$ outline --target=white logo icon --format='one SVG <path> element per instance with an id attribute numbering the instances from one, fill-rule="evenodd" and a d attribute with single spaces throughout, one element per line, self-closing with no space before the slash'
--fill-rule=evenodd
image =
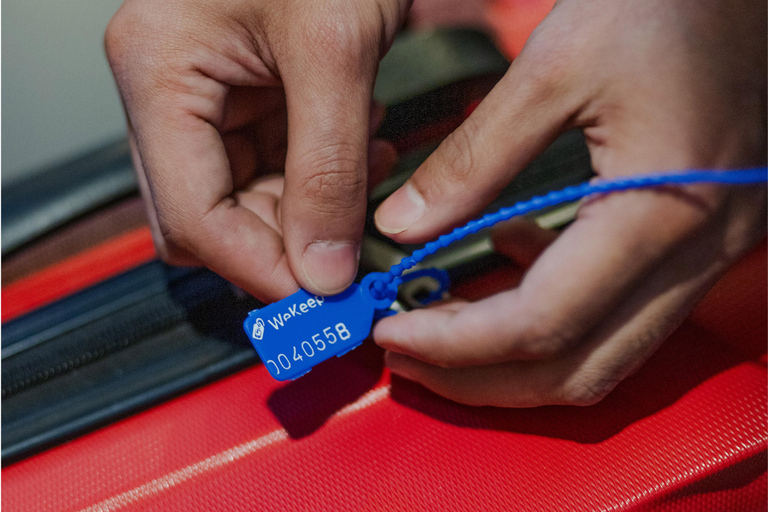
<path id="1" fill-rule="evenodd" d="M 261 318 L 258 318 L 254 324 L 252 333 L 252 337 L 257 340 L 262 340 L 264 333 L 265 324 Z"/>

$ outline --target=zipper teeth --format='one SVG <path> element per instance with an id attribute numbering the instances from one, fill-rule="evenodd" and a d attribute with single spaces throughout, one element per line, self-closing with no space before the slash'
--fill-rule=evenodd
<path id="1" fill-rule="evenodd" d="M 100 359 L 132 344 L 147 336 L 181 321 L 186 316 L 184 310 L 177 305 L 165 303 L 151 308 L 141 308 L 126 320 L 87 335 L 89 339 L 103 339 L 110 340 L 101 345 L 87 349 L 79 354 L 72 356 L 65 355 L 62 359 L 67 359 L 60 362 L 55 360 L 42 368 L 38 367 L 23 372 L 10 383 L 2 387 L 2 399 L 42 383 L 52 378 Z"/>
<path id="2" fill-rule="evenodd" d="M 13 377 L 10 383 L 3 385 L 1 398 L 5 398 L 45 382 L 50 379 L 98 360 L 138 341 L 145 337 L 178 324 L 186 318 L 189 311 L 197 308 L 206 301 L 214 300 L 227 290 L 215 285 L 207 284 L 203 289 L 186 296 L 183 300 L 183 305 L 161 293 L 161 301 L 136 303 L 130 312 L 123 311 L 104 316 L 91 322 L 91 324 L 117 316 L 128 317 L 124 320 L 111 320 L 108 327 L 91 327 L 85 338 L 83 345 L 94 345 L 73 356 L 66 354 L 56 357 L 48 365 L 43 361 L 44 368 L 40 368 L 40 364 L 30 363 L 31 369 L 22 369 L 17 372 L 22 375 Z M 105 344 L 88 343 L 89 340 L 106 340 Z"/>

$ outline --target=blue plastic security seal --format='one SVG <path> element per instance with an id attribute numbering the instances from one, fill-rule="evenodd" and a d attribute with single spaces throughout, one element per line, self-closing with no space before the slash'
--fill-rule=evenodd
<path id="1" fill-rule="evenodd" d="M 701 170 L 633 176 L 612 180 L 599 180 L 570 187 L 528 200 L 486 215 L 432 241 L 394 265 L 385 273 L 370 273 L 338 295 L 327 297 L 316 296 L 304 290 L 263 308 L 251 311 L 244 322 L 245 331 L 272 376 L 282 381 L 295 379 L 310 371 L 312 367 L 334 356 L 341 356 L 361 344 L 370 334 L 374 322 L 395 312 L 389 309 L 396 298 L 398 286 L 404 282 L 425 275 L 435 278 L 441 288 L 424 299 L 424 303 L 439 300 L 449 284 L 446 272 L 436 269 L 424 269 L 402 275 L 426 257 L 462 238 L 503 221 L 543 208 L 580 199 L 589 195 L 675 184 L 710 183 L 737 185 L 765 183 L 768 179 L 768 169 L 762 168 L 728 171 Z"/>
<path id="2" fill-rule="evenodd" d="M 373 289 L 373 283 L 382 279 L 382 273 L 372 273 L 365 276 L 360 284 L 354 283 L 342 293 L 328 297 L 313 295 L 303 289 L 280 301 L 250 312 L 244 323 L 245 330 L 270 373 L 277 380 L 292 380 L 308 372 L 313 366 L 334 356 L 341 356 L 361 344 L 369 336 L 376 314 L 388 309 L 396 299 L 399 280 L 391 282 L 383 292 Z"/>

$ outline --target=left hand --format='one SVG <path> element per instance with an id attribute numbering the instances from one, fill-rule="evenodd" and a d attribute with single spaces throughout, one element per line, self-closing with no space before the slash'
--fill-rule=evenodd
<path id="1" fill-rule="evenodd" d="M 766 4 L 756 1 L 690 3 L 683 0 L 663 1 L 561 0 L 532 36 L 505 76 L 467 120 L 376 213 L 378 229 L 401 243 L 426 242 L 477 214 L 540 151 L 566 128 L 583 127 L 596 173 L 604 177 L 689 168 L 730 168 L 757 165 L 766 161 Z M 553 241 L 554 235 L 533 230 L 527 233 L 527 250 L 543 249 L 519 286 L 472 304 L 456 302 L 385 318 L 375 326 L 374 340 L 388 350 L 387 363 L 393 372 L 419 382 L 443 396 L 468 404 L 523 407 L 553 404 L 587 405 L 597 402 L 651 355 L 727 268 L 765 235 L 765 188 L 701 186 L 624 192 L 591 199 L 581 207 L 576 222 Z"/>

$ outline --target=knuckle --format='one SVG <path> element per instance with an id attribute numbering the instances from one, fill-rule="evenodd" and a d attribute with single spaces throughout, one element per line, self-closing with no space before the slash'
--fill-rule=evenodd
<path id="1" fill-rule="evenodd" d="M 317 20 L 314 26 L 313 35 L 320 48 L 330 51 L 334 51 L 346 55 L 356 52 L 359 47 L 359 38 L 357 32 L 345 23 L 340 23 L 332 19 L 326 19 L 324 20 Z"/>
<path id="2" fill-rule="evenodd" d="M 604 398 L 614 389 L 618 382 L 618 380 L 608 375 L 600 373 L 589 373 L 579 372 L 565 383 L 562 387 L 560 394 L 563 402 L 568 405 L 581 406 L 588 406 L 596 404 Z"/>
<path id="3" fill-rule="evenodd" d="M 569 23 L 553 23 L 550 19 L 547 23 L 540 23 L 532 32 L 520 56 L 527 58 L 533 64 L 531 77 L 544 78 L 560 72 L 573 66 L 574 56 L 585 53 L 584 44 L 590 41 L 576 37 L 572 37 L 572 29 Z M 562 45 L 563 38 L 568 38 L 570 44 Z"/>
<path id="4" fill-rule="evenodd" d="M 344 75 L 357 74 L 363 69 L 367 69 L 370 62 L 377 60 L 378 54 L 379 37 L 373 30 L 365 30 L 357 19 L 350 19 L 343 9 L 336 9 L 333 15 L 312 18 L 305 23 L 297 26 L 298 32 L 296 36 L 302 48 L 315 58 L 323 61 L 325 65 Z"/>
<path id="5" fill-rule="evenodd" d="M 128 78 L 132 81 L 136 81 L 137 77 L 145 75 L 155 81 L 160 80 L 156 75 L 183 69 L 185 60 L 189 55 L 189 39 L 186 26 L 192 22 L 183 15 L 175 16 L 165 8 L 154 12 L 152 16 L 147 16 L 145 11 L 147 7 L 142 2 L 126 3 L 122 5 L 109 22 L 105 30 L 103 42 L 105 51 L 110 67 L 118 80 Z"/>
<path id="6" fill-rule="evenodd" d="M 193 238 L 190 234 L 195 232 L 196 228 L 193 222 L 184 216 L 170 215 L 162 215 L 159 211 L 157 217 L 160 234 L 161 244 L 155 244 L 164 246 L 161 251 L 165 252 L 167 257 L 173 260 L 175 255 L 181 251 L 193 252 L 194 244 Z M 160 257 L 169 263 L 173 263 L 173 261 L 167 261 L 161 253 Z"/>
<path id="7" fill-rule="evenodd" d="M 573 65 L 580 60 L 574 58 L 574 48 L 568 45 L 559 44 L 563 34 L 553 33 L 553 27 L 542 24 L 535 29 L 516 61 L 516 65 L 511 66 L 502 80 L 516 96 L 524 108 L 538 108 L 542 105 L 551 104 L 552 99 L 556 98 L 570 107 L 570 103 L 581 98 L 583 93 L 579 92 L 581 88 L 572 87 L 574 77 L 581 71 Z"/>
<path id="8" fill-rule="evenodd" d="M 131 33 L 134 23 L 131 19 L 131 15 L 126 13 L 126 9 L 119 9 L 109 22 L 105 30 L 104 37 L 104 49 L 111 64 L 121 61 L 125 54 L 125 50 L 127 43 L 131 38 Z"/>
<path id="9" fill-rule="evenodd" d="M 300 191 L 303 197 L 317 210 L 321 213 L 339 213 L 355 208 L 365 199 L 366 179 L 362 171 L 363 165 L 358 156 L 344 146 L 325 147 L 326 155 L 320 155 L 307 167 L 313 169 L 303 177 L 300 186 Z"/>
<path id="10" fill-rule="evenodd" d="M 553 322 L 549 321 L 534 320 L 528 319 L 521 328 L 520 343 L 523 352 L 530 357 L 534 359 L 555 359 L 564 355 L 572 345 L 573 335 L 566 329 L 562 327 L 555 327 Z"/>
<path id="11" fill-rule="evenodd" d="M 439 187 L 452 188 L 465 186 L 475 171 L 476 161 L 474 145 L 478 135 L 479 126 L 470 116 L 459 128 L 449 135 L 441 146 L 441 161 L 434 167 L 436 175 L 436 182 Z"/>

